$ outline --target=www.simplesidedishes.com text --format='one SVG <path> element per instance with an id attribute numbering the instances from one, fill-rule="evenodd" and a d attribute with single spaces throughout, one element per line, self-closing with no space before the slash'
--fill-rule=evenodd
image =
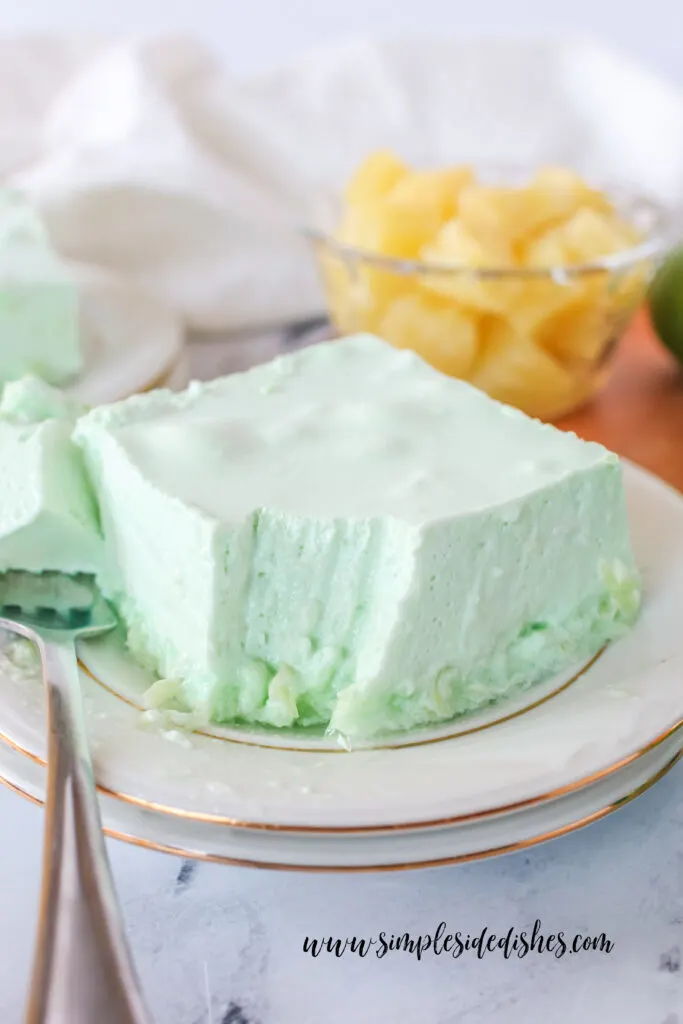
<path id="1" fill-rule="evenodd" d="M 326 954 L 339 958 L 343 956 L 375 957 L 379 959 L 391 954 L 407 953 L 421 960 L 426 956 L 443 956 L 457 959 L 468 954 L 482 960 L 486 955 L 501 955 L 506 959 L 522 959 L 531 954 L 547 954 L 559 959 L 565 956 L 586 953 L 610 954 L 615 945 L 604 932 L 595 936 L 578 933 L 569 934 L 562 930 L 547 933 L 543 930 L 541 921 L 537 919 L 531 930 L 521 930 L 511 927 L 503 934 L 498 934 L 485 927 L 478 933 L 449 930 L 447 923 L 442 920 L 432 933 L 400 933 L 381 931 L 374 936 L 360 937 L 318 937 L 306 936 L 303 942 L 303 952 L 315 958 Z"/>

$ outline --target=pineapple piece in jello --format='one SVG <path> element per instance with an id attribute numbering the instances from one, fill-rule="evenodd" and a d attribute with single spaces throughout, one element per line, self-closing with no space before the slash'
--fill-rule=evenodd
<path id="1" fill-rule="evenodd" d="M 415 351 L 436 368 L 452 376 L 459 377 L 466 376 L 471 368 L 477 352 L 477 326 L 474 318 L 448 304 L 440 304 L 437 299 L 416 292 L 415 294 L 407 294 L 393 301 L 380 322 L 378 333 L 396 347 Z"/>
<path id="2" fill-rule="evenodd" d="M 508 322 L 499 318 L 491 318 L 482 326 L 481 352 L 469 377 L 471 382 L 499 401 L 521 408 L 529 415 L 543 419 L 557 416 L 576 405 L 591 391 L 592 382 L 574 377 L 557 359 L 534 343 L 530 337 L 517 334 Z"/>

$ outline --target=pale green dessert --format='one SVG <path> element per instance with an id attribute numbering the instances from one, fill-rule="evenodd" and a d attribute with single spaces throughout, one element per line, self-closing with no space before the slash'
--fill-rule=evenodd
<path id="1" fill-rule="evenodd" d="M 38 215 L 21 194 L 10 190 L 0 190 L 0 386 L 30 373 L 56 385 L 65 384 L 82 370 L 83 362 L 79 332 L 79 315 L 76 289 L 63 264 L 53 249 Z"/>
<path id="2" fill-rule="evenodd" d="M 175 393 L 160 391 L 96 409 L 79 421 L 76 430 L 98 497 L 107 552 L 100 585 L 121 611 L 133 655 L 164 677 L 181 681 L 185 702 L 217 720 L 242 720 L 277 726 L 323 724 L 353 739 L 445 720 L 516 691 L 586 659 L 629 628 L 638 613 L 639 584 L 630 547 L 620 465 L 616 455 L 500 405 L 469 385 L 441 375 L 412 353 L 400 352 L 368 335 L 317 346 L 245 372 Z"/>
<path id="3" fill-rule="evenodd" d="M 38 573 L 47 570 L 93 573 L 101 566 L 102 547 L 96 502 L 84 469 L 82 454 L 70 439 L 76 417 L 84 410 L 35 377 L 5 385 L 0 402 L 0 573 L 10 570 L 21 570 Z"/>

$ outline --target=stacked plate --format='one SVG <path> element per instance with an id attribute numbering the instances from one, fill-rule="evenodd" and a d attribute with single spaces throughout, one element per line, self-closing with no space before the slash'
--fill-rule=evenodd
<path id="1" fill-rule="evenodd" d="M 646 790 L 676 762 L 683 746 L 683 651 L 680 614 L 683 603 L 683 498 L 657 479 L 627 464 L 625 478 L 635 552 L 644 577 L 644 610 L 635 631 L 572 672 L 531 689 L 515 699 L 441 727 L 347 750 L 320 735 L 210 727 L 189 733 L 161 714 L 144 716 L 142 698 L 153 679 L 129 659 L 119 635 L 81 647 L 83 688 L 105 824 L 110 833 L 135 843 L 192 857 L 271 867 L 335 870 L 397 869 L 449 863 L 506 852 L 557 837 L 600 818 Z M 7 784 L 39 801 L 44 791 L 43 693 L 37 671 L 18 668 L 6 647 L 0 667 L 0 773 Z"/>

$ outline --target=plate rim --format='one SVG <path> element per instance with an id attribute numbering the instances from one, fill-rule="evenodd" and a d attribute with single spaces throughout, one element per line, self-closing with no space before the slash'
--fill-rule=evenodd
<path id="1" fill-rule="evenodd" d="M 455 815 L 441 815 L 430 818 L 412 818 L 407 821 L 318 825 L 305 823 L 285 823 L 274 821 L 253 821 L 209 811 L 196 811 L 139 796 L 98 783 L 98 789 L 103 795 L 139 809 L 179 819 L 252 831 L 307 835 L 339 835 L 396 833 L 444 827 L 492 818 L 523 809 L 541 805 L 613 775 L 673 736 L 683 725 L 683 710 L 661 730 L 636 747 L 626 750 L 623 755 L 600 768 L 547 791 L 534 794 L 521 800 L 513 800 L 480 810 L 472 810 Z M 680 506 L 683 495 L 658 477 L 627 460 L 623 460 L 634 472 L 636 476 L 651 484 L 669 501 L 673 499 Z M 17 752 L 44 767 L 45 759 L 1 732 L 0 737 Z"/>
<path id="2" fill-rule="evenodd" d="M 683 730 L 683 716 L 644 746 L 613 763 L 603 770 L 591 773 L 563 786 L 533 797 L 466 814 L 391 824 L 348 826 L 322 826 L 290 825 L 266 822 L 248 822 L 227 816 L 185 810 L 118 791 L 96 781 L 96 790 L 104 796 L 140 810 L 188 821 L 248 831 L 327 836 L 386 834 L 429 830 L 462 825 L 528 810 L 582 790 L 594 784 L 608 779 L 658 748 Z M 0 741 L 41 768 L 47 769 L 46 759 L 23 747 L 0 730 Z"/>
<path id="3" fill-rule="evenodd" d="M 651 775 L 632 789 L 608 801 L 589 813 L 553 829 L 519 840 L 487 849 L 446 857 L 379 864 L 319 864 L 287 863 L 237 857 L 168 844 L 102 825 L 105 835 L 137 847 L 199 862 L 215 863 L 236 867 L 316 874 L 380 874 L 445 867 L 491 859 L 530 849 L 578 831 L 607 817 L 635 800 L 653 787 L 672 770 L 683 757 L 683 747 L 679 747 L 664 763 L 657 765 Z M 19 796 L 39 807 L 44 807 L 44 800 L 29 792 L 20 784 L 7 778 L 0 768 L 0 784 Z"/>

